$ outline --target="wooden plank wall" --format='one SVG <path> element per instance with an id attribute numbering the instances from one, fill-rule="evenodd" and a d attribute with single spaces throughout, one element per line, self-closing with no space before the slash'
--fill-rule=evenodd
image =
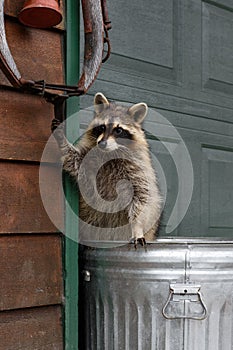
<path id="1" fill-rule="evenodd" d="M 62 243 L 60 235 L 44 209 L 39 190 L 39 173 L 40 161 L 43 150 L 50 135 L 50 124 L 53 117 L 53 107 L 41 97 L 21 94 L 0 89 L 0 350 L 31 350 L 54 349 L 58 350 L 63 348 L 62 329 L 62 306 L 63 294 L 62 271 Z M 8 44 L 18 67 L 23 77 L 27 79 L 39 80 L 44 79 L 49 82 L 63 83 L 63 56 L 62 47 L 64 31 L 62 23 L 58 28 L 51 30 L 42 30 L 26 28 L 19 23 L 17 17 L 18 12 L 23 6 L 23 0 L 5 0 L 5 22 Z M 58 184 L 59 180 L 58 171 L 51 159 L 43 165 L 46 169 L 48 178 L 48 194 L 53 205 L 54 215 L 60 219 L 62 211 L 62 202 Z M 0 84 L 9 84 L 0 71 Z"/>

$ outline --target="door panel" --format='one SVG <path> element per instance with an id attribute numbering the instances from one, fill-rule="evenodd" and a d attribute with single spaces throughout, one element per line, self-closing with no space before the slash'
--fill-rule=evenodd
<path id="1" fill-rule="evenodd" d="M 203 88 L 213 90 L 213 94 L 216 91 L 232 95 L 233 89 L 233 63 L 232 59 L 233 55 L 233 38 L 232 40 L 233 25 L 232 6 L 222 8 L 221 2 L 214 4 L 203 2 L 202 7 L 202 24 L 203 22 L 202 42 L 203 52 L 202 61 L 203 81 L 202 79 Z"/>
<path id="2" fill-rule="evenodd" d="M 202 179 L 202 185 L 203 221 L 203 226 L 212 234 L 218 233 L 220 236 L 222 231 L 232 237 L 233 221 L 232 211 L 233 205 L 233 199 L 232 195 L 233 191 L 233 184 L 232 180 L 233 168 L 233 152 L 229 149 L 217 149 L 204 147 L 202 148 L 203 158 L 203 163 L 202 170 L 203 174 Z"/>
<path id="3" fill-rule="evenodd" d="M 121 0 L 112 4 L 111 13 L 113 16 L 113 23 L 114 29 L 110 35 L 114 44 L 112 50 L 111 65 L 111 69 L 118 70 L 123 68 L 124 74 L 131 75 L 132 73 L 143 77 L 150 80 L 158 79 L 162 81 L 168 81 L 177 86 L 179 81 L 181 49 L 181 39 L 179 23 L 180 24 L 179 1 L 160 0 L 155 2 L 149 0 L 137 2 L 127 3 Z M 129 17 L 129 12 L 133 15 Z M 160 52 L 159 56 L 156 52 Z"/>

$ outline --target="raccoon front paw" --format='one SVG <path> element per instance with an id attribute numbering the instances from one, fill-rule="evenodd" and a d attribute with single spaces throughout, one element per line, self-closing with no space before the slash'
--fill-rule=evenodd
<path id="1" fill-rule="evenodd" d="M 143 247 L 144 247 L 145 251 L 147 251 L 147 245 L 146 241 L 144 237 L 138 237 L 140 238 L 134 237 L 130 240 L 130 242 L 128 243 L 133 244 L 134 244 L 134 247 L 136 251 L 138 247 L 138 243 L 139 244 Z"/>
<path id="2" fill-rule="evenodd" d="M 61 122 L 57 119 L 53 119 L 52 122 L 51 127 L 51 131 L 52 131 L 54 136 L 56 140 L 59 145 L 62 145 L 64 141 L 64 127 L 63 122 L 61 125 Z"/>
<path id="3" fill-rule="evenodd" d="M 51 131 L 54 132 L 61 123 L 60 120 L 59 120 L 55 118 L 55 119 L 52 120 L 51 127 Z"/>

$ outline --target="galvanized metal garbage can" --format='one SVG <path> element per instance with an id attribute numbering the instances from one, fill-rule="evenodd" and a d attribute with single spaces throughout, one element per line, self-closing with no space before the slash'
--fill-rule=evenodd
<path id="1" fill-rule="evenodd" d="M 149 244 L 147 250 L 141 248 L 136 251 L 127 245 L 111 248 L 88 247 L 80 246 L 80 340 L 80 350 L 227 350 L 233 350 L 233 242 L 225 242 L 221 241 L 160 239 L 155 243 Z"/>

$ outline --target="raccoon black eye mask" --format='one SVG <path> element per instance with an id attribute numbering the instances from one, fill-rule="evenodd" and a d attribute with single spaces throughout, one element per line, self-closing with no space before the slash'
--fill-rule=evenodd
<path id="1" fill-rule="evenodd" d="M 92 133 L 95 138 L 97 139 L 100 135 L 104 133 L 106 129 L 106 126 L 103 124 L 96 126 L 92 129 Z"/>
<path id="2" fill-rule="evenodd" d="M 115 138 L 116 142 L 123 145 L 127 145 L 126 139 L 127 140 L 133 140 L 133 136 L 131 135 L 129 131 L 120 126 L 115 126 L 115 124 L 111 123 L 109 124 L 103 124 L 96 126 L 92 129 L 92 135 L 98 140 L 97 144 L 102 145 L 104 141 L 107 146 L 107 141 L 109 137 Z M 100 138 L 101 134 L 103 136 Z"/>
<path id="3" fill-rule="evenodd" d="M 120 138 L 133 139 L 133 137 L 128 130 L 126 130 L 119 126 L 120 127 L 117 127 L 113 129 L 113 133 L 116 138 Z"/>
<path id="4" fill-rule="evenodd" d="M 52 126 L 55 138 L 60 149 L 64 170 L 73 177 L 79 187 L 79 198 L 80 238 L 81 242 L 89 240 L 123 240 L 133 242 L 136 249 L 138 243 L 145 245 L 146 240 L 154 240 L 159 221 L 161 206 L 161 200 L 157 183 L 156 175 L 152 167 L 148 145 L 142 127 L 142 123 L 147 113 L 148 108 L 145 103 L 139 103 L 129 107 L 110 102 L 102 93 L 96 93 L 94 100 L 95 111 L 93 120 L 76 146 L 68 142 L 64 134 L 63 127 L 58 121 L 54 120 Z"/>

